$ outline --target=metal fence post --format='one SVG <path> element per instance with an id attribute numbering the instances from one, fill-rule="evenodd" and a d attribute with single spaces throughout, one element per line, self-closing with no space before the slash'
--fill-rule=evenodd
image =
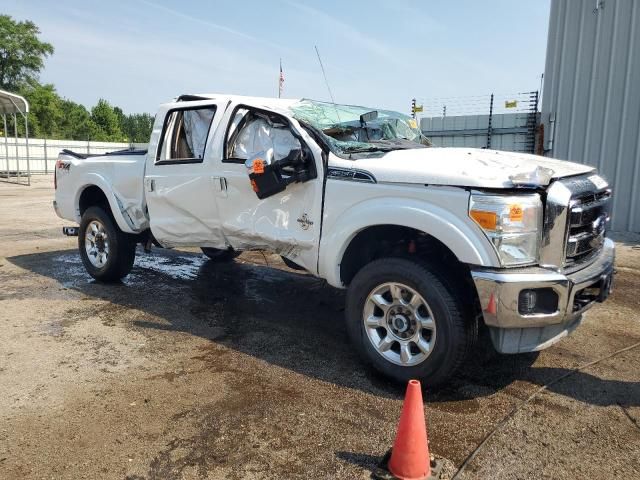
<path id="1" fill-rule="evenodd" d="M 91 140 L 87 139 L 87 154 L 90 154 L 90 141 Z"/>
<path id="2" fill-rule="evenodd" d="M 9 157 L 8 136 L 8 130 L 6 118 L 6 114 L 3 114 L 3 118 L 5 147 L 6 170 L 7 177 L 7 181 L 9 181 L 10 176 L 9 175 Z"/>
<path id="3" fill-rule="evenodd" d="M 45 135 L 44 142 L 44 156 L 45 170 L 45 174 L 48 174 L 48 162 L 47 143 L 47 139 Z"/>
<path id="4" fill-rule="evenodd" d="M 19 150 L 18 140 L 17 121 L 17 116 L 14 112 L 13 114 L 14 126 L 15 144 L 16 160 L 17 182 L 20 183 L 20 171 Z"/>
<path id="5" fill-rule="evenodd" d="M 489 115 L 487 133 L 487 137 L 486 148 L 489 149 L 491 148 L 492 125 L 493 104 L 494 102 L 494 94 L 492 93 L 490 97 L 490 102 Z"/>
<path id="6" fill-rule="evenodd" d="M 26 151 L 27 171 L 27 185 L 30 186 L 31 180 L 30 162 L 29 147 L 29 141 L 28 118 L 28 114 L 23 114 L 25 125 L 25 147 Z"/>

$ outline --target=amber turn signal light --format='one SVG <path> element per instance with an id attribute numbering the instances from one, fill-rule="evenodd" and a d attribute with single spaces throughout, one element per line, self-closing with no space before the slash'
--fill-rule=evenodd
<path id="1" fill-rule="evenodd" d="M 479 224 L 483 229 L 488 230 L 495 230 L 497 225 L 497 213 L 493 212 L 478 210 L 471 210 L 469 214 L 471 218 Z"/>

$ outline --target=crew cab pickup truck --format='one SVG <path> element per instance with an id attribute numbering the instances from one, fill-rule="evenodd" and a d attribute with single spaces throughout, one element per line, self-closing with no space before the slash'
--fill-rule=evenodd
<path id="1" fill-rule="evenodd" d="M 592 167 L 538 156 L 481 149 L 431 147 L 413 118 L 393 111 L 305 100 L 255 98 L 213 94 L 181 96 L 159 108 L 147 151 L 123 151 L 97 156 L 62 151 L 55 169 L 56 192 L 54 206 L 58 215 L 80 225 L 65 230 L 78 235 L 80 256 L 89 274 L 99 281 L 117 281 L 132 269 L 137 246 L 198 247 L 213 261 L 229 261 L 245 250 L 267 250 L 280 254 L 288 265 L 324 279 L 333 287 L 346 289 L 346 321 L 352 342 L 364 360 L 394 379 L 420 378 L 432 385 L 446 382 L 460 366 L 476 340 L 479 327 L 487 326 L 492 345 L 501 353 L 531 352 L 546 348 L 570 333 L 581 321 L 584 312 L 596 302 L 605 301 L 611 288 L 614 262 L 614 243 L 605 236 L 612 194 L 608 184 Z"/>

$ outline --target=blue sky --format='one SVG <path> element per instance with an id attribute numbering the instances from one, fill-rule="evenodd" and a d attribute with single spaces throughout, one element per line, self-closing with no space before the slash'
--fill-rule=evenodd
<path id="1" fill-rule="evenodd" d="M 313 46 L 319 48 L 336 101 L 408 111 L 411 97 L 436 98 L 486 94 L 493 92 L 505 94 L 537 89 L 544 66 L 550 0 L 415 0 L 321 1 L 283 0 L 244 0 L 235 2 L 154 0 L 57 0 L 0 0 L 0 11 L 19 19 L 32 19 L 42 30 L 41 38 L 53 44 L 57 52 L 47 61 L 40 80 L 55 84 L 60 94 L 91 107 L 100 96 L 130 112 L 154 111 L 157 105 L 181 93 L 216 92 L 263 96 L 277 96 L 279 58 L 282 58 L 285 81 L 283 97 L 329 99 Z"/>

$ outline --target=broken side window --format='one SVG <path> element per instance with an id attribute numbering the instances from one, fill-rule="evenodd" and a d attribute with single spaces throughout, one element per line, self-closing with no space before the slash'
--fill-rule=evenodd
<path id="1" fill-rule="evenodd" d="M 268 115 L 241 108 L 236 111 L 231 123 L 227 135 L 226 156 L 228 161 L 236 161 L 240 163 L 258 153 L 272 149 L 274 153 L 274 160 L 280 160 L 286 157 L 293 149 L 301 149 L 300 141 L 295 137 L 288 124 L 282 119 L 275 115 Z"/>
<path id="2" fill-rule="evenodd" d="M 206 143 L 210 127 L 216 111 L 215 106 L 204 106 L 206 107 L 185 108 L 175 109 L 168 112 L 165 121 L 156 160 L 158 162 L 187 162 L 202 161 L 205 151 Z"/>

